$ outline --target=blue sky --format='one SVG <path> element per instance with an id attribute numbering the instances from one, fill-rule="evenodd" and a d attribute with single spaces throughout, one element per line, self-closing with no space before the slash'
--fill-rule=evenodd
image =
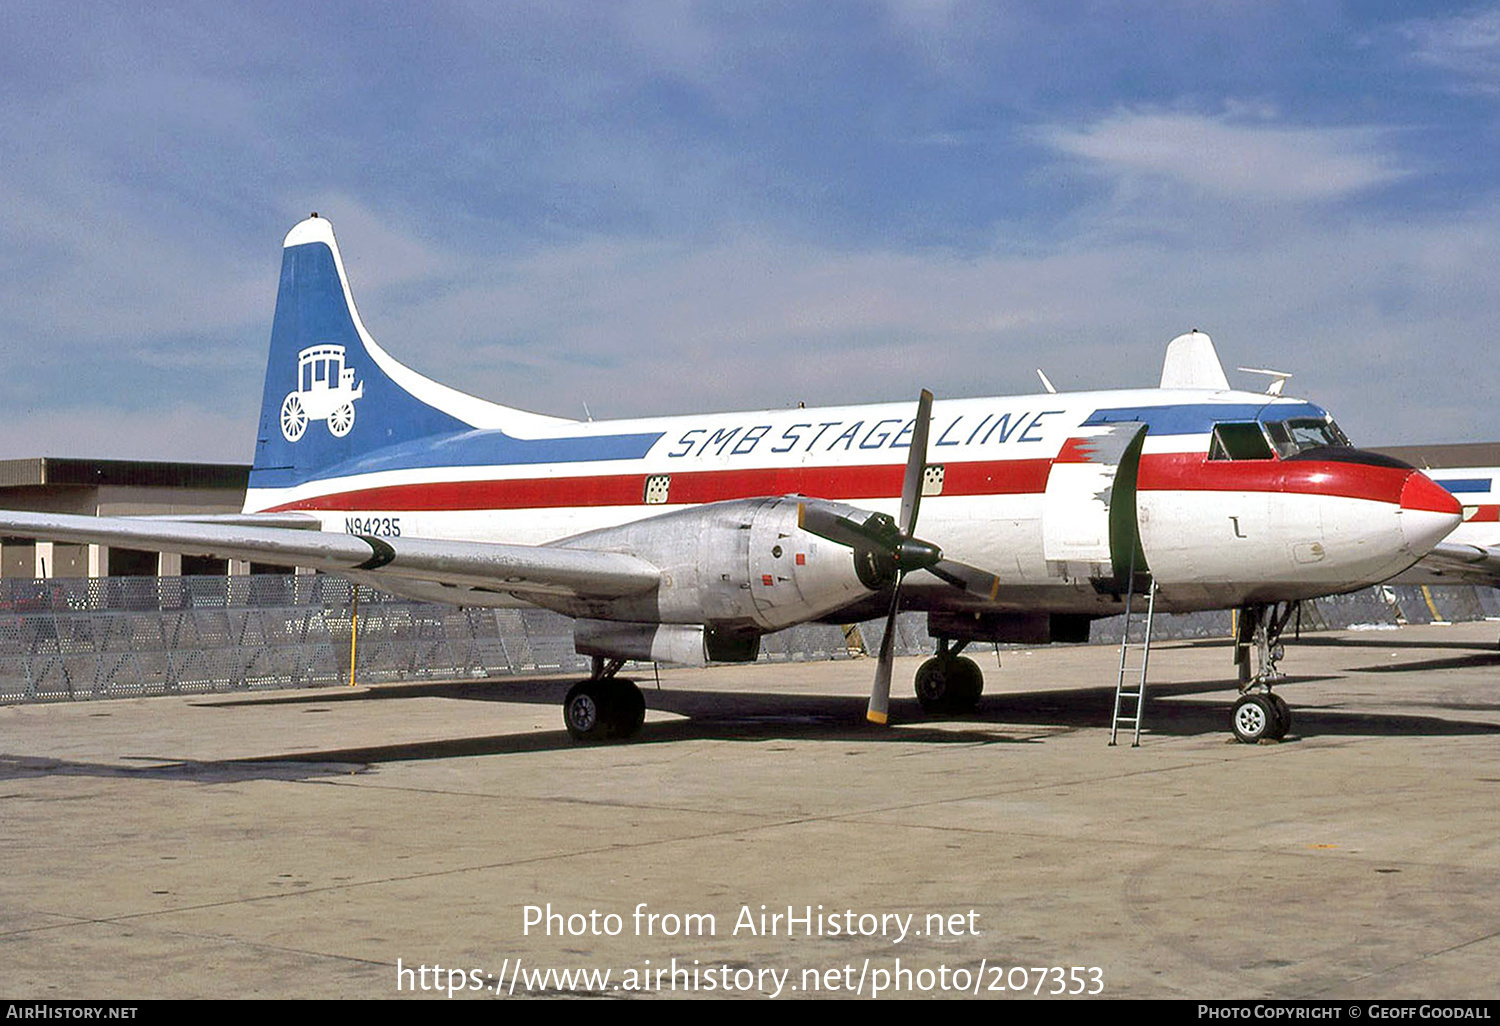
<path id="1" fill-rule="evenodd" d="M 1500 4 L 1213 2 L 1005 4 L 930 0 L 751 4 L 694 2 L 86 4 L 10 2 L 0 9 L 1 124 L 8 154 L 0 167 L 0 395 L 8 412 L 0 454 L 249 461 L 283 234 L 312 209 L 333 221 L 366 325 L 394 355 L 431 376 L 493 400 L 564 416 L 604 417 L 910 398 L 925 385 L 943 397 L 1035 391 L 1037 366 L 1063 389 L 1155 384 L 1166 340 L 1194 326 L 1211 333 L 1235 383 L 1260 388 L 1236 364 L 1294 371 L 1288 390 L 1327 405 L 1360 444 L 1500 440 L 1493 372 L 1500 294 Z"/>

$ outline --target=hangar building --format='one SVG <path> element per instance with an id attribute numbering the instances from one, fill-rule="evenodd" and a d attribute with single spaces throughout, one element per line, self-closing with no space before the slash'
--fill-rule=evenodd
<path id="1" fill-rule="evenodd" d="M 241 465 L 57 458 L 0 459 L 0 509 L 92 515 L 236 513 L 241 510 L 250 467 Z M 92 545 L 54 543 L 0 537 L 0 577 L 9 578 L 214 575 L 235 575 L 256 572 L 290 572 L 290 568 Z"/>

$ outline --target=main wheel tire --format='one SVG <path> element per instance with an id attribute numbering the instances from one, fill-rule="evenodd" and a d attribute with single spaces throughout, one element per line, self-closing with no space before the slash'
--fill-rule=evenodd
<path id="1" fill-rule="evenodd" d="M 1290 729 L 1292 722 L 1292 713 L 1287 703 L 1278 695 L 1272 693 L 1266 696 L 1272 705 L 1276 720 L 1273 738 L 1278 740 L 1286 736 Z"/>
<path id="2" fill-rule="evenodd" d="M 914 681 L 914 687 L 917 699 L 924 711 L 931 713 L 947 712 L 950 698 L 949 679 L 947 661 L 934 657 L 923 662 L 917 670 Z"/>
<path id="3" fill-rule="evenodd" d="M 636 684 L 628 680 L 615 679 L 609 682 L 612 686 L 608 699 L 611 723 L 610 737 L 621 740 L 634 736 L 644 724 L 646 706 L 643 694 Z"/>
<path id="4" fill-rule="evenodd" d="M 568 692 L 563 704 L 563 716 L 566 729 L 574 740 L 584 742 L 595 742 L 609 739 L 611 719 L 605 694 L 598 681 L 588 680 L 574 685 Z"/>
<path id="5" fill-rule="evenodd" d="M 1243 696 L 1235 703 L 1232 713 L 1232 729 L 1237 739 L 1243 743 L 1254 744 L 1262 740 L 1274 739 L 1277 719 L 1272 703 L 1262 695 L 1252 694 Z"/>
<path id="6" fill-rule="evenodd" d="M 952 659 L 948 674 L 948 688 L 949 692 L 948 707 L 949 712 L 964 712 L 972 710 L 977 706 L 983 690 L 983 672 L 973 660 L 960 656 Z"/>
<path id="7" fill-rule="evenodd" d="M 645 703 L 643 694 L 632 681 L 610 678 L 602 680 L 592 679 L 578 683 L 568 692 L 563 705 L 564 723 L 571 737 L 582 742 L 596 742 L 626 739 L 636 734 L 644 723 Z"/>
<path id="8" fill-rule="evenodd" d="M 920 706 L 929 713 L 947 713 L 969 711 L 977 705 L 983 689 L 983 675 L 978 665 L 970 659 L 961 656 L 939 657 L 929 659 L 920 665 L 915 677 L 914 687 Z"/>

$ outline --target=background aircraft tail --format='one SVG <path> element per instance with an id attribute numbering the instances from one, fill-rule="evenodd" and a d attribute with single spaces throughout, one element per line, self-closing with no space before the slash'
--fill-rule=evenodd
<path id="1" fill-rule="evenodd" d="M 358 472 L 363 457 L 374 451 L 422 445 L 421 440 L 483 428 L 521 435 L 569 421 L 532 414 L 481 400 L 428 379 L 396 361 L 375 343 L 359 318 L 330 222 L 315 215 L 295 226 L 286 236 L 250 488 L 287 488 L 310 480 Z"/>

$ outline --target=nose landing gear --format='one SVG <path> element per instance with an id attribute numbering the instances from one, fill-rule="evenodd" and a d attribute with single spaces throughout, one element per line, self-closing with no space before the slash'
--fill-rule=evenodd
<path id="1" fill-rule="evenodd" d="M 1277 668 L 1285 650 L 1280 641 L 1281 635 L 1299 609 L 1299 602 L 1291 602 L 1248 605 L 1238 610 L 1235 651 L 1241 696 L 1234 705 L 1231 720 L 1233 732 L 1239 741 L 1250 744 L 1283 738 L 1291 728 L 1292 718 L 1288 704 L 1272 691 L 1273 682 L 1286 676 Z M 1252 647 L 1254 651 L 1254 669 L 1252 673 Z"/>

